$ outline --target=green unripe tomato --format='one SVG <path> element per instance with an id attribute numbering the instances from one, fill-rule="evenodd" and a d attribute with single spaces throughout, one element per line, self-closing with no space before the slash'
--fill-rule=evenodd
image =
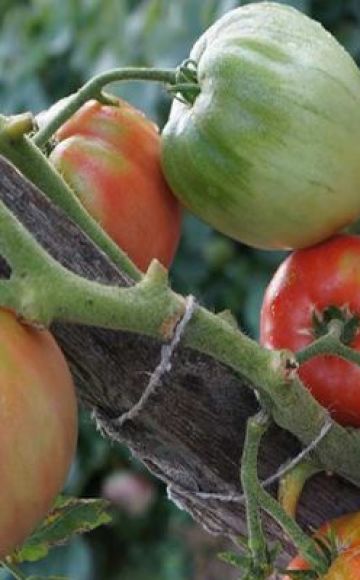
<path id="1" fill-rule="evenodd" d="M 241 7 L 226 14 L 203 34 L 193 47 L 190 57 L 196 64 L 199 92 L 192 103 L 175 100 L 162 136 L 162 162 L 168 182 L 181 201 L 194 213 L 223 233 L 255 247 L 270 249 L 287 249 L 304 247 L 319 242 L 358 218 L 360 214 L 360 73 L 351 57 L 321 25 L 294 9 L 283 5 L 264 2 Z"/>

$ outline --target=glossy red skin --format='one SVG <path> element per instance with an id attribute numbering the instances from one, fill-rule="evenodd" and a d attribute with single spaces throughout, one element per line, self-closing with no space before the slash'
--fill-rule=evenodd
<path id="1" fill-rule="evenodd" d="M 296 352 L 310 344 L 314 339 L 312 332 L 312 315 L 315 308 L 320 312 L 330 305 L 341 307 L 347 305 L 351 313 L 360 315 L 360 237 L 340 234 L 321 244 L 292 253 L 280 266 L 266 290 L 261 312 L 260 340 L 263 345 L 272 349 L 289 349 Z M 312 359 L 300 367 L 299 374 L 304 384 L 321 404 L 329 409 L 332 415 L 340 424 L 360 427 L 360 367 L 334 356 L 322 356 Z M 360 351 L 360 335 L 358 332 L 350 346 Z"/>
<path id="2" fill-rule="evenodd" d="M 141 270 L 145 271 L 153 258 L 157 258 L 164 266 L 169 267 L 173 258 L 179 241 L 181 222 L 181 212 L 179 203 L 173 195 L 164 179 L 160 164 L 160 139 L 157 127 L 141 113 L 124 101 L 119 100 L 119 106 L 106 106 L 94 101 L 89 101 L 57 131 L 57 137 L 60 141 L 51 154 L 50 159 L 76 193 L 84 205 L 110 236 L 130 257 Z"/>
<path id="3" fill-rule="evenodd" d="M 64 484 L 76 448 L 77 432 L 77 409 L 74 385 L 66 362 L 60 349 L 49 332 L 36 330 L 21 324 L 11 312 L 0 308 L 0 516 L 0 560 L 21 544 L 48 512 Z"/>
<path id="4" fill-rule="evenodd" d="M 345 515 L 328 522 L 321 527 L 316 535 L 320 536 L 332 529 L 339 541 L 340 545 L 344 546 L 344 551 L 336 558 L 327 572 L 322 578 L 325 580 L 360 580 L 360 512 Z M 309 565 L 302 557 L 297 556 L 292 560 L 288 566 L 288 570 L 309 570 Z M 291 580 L 289 576 L 285 576 L 283 580 Z"/>

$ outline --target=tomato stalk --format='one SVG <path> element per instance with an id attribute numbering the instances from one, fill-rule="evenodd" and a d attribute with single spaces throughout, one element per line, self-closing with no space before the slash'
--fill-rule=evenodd
<path id="1" fill-rule="evenodd" d="M 279 503 L 290 516 L 295 517 L 300 496 L 306 483 L 311 477 L 320 472 L 324 469 L 310 460 L 304 460 L 283 476 L 279 481 L 278 496 Z"/>
<path id="2" fill-rule="evenodd" d="M 193 61 L 187 60 L 176 69 L 162 69 L 152 68 L 130 67 L 113 69 L 100 74 L 94 77 L 87 82 L 75 93 L 67 98 L 63 108 L 43 127 L 39 130 L 33 138 L 33 142 L 37 147 L 42 148 L 62 124 L 68 119 L 85 103 L 91 99 L 97 99 L 110 105 L 112 100 L 102 92 L 103 88 L 110 83 L 121 81 L 149 81 L 162 83 L 168 86 L 171 93 L 180 94 L 185 101 L 189 102 L 193 102 L 200 90 L 196 78 L 196 72 Z"/>
<path id="3" fill-rule="evenodd" d="M 140 280 L 142 275 L 138 269 L 127 256 L 104 231 L 88 213 L 77 197 L 56 170 L 52 167 L 43 153 L 32 143 L 30 138 L 25 134 L 33 128 L 33 120 L 31 114 L 26 114 L 8 118 L 0 115 L 0 154 L 8 159 L 29 179 L 36 185 L 81 228 L 110 259 L 114 263 L 134 281 Z"/>
<path id="4" fill-rule="evenodd" d="M 246 512 L 246 516 L 248 535 L 248 547 L 251 553 L 253 567 L 252 571 L 254 578 L 259 579 L 267 578 L 271 571 L 271 562 L 269 562 L 267 544 L 262 527 L 260 511 L 254 482 L 257 478 L 257 465 L 258 451 L 261 438 L 270 422 L 270 418 L 264 413 L 260 413 L 252 424 L 254 429 L 250 428 L 251 418 L 248 422 L 245 441 L 242 455 L 240 477 L 244 493 Z"/>
<path id="5" fill-rule="evenodd" d="M 260 507 L 265 511 L 277 522 L 292 541 L 299 551 L 313 567 L 315 571 L 324 574 L 328 568 L 328 564 L 321 555 L 314 540 L 305 534 L 292 517 L 288 515 L 278 502 L 263 488 L 257 474 L 257 460 L 261 440 L 270 423 L 268 415 L 262 411 L 256 415 L 248 419 L 241 468 L 241 478 L 246 496 L 247 518 L 249 529 L 249 536 L 255 561 L 259 561 L 263 567 L 266 562 L 264 558 L 265 541 L 261 527 L 258 511 Z"/>
<path id="6" fill-rule="evenodd" d="M 11 268 L 11 279 L 0 281 L 0 304 L 11 308 L 26 319 L 48 325 L 55 320 L 129 331 L 151 336 L 163 341 L 172 337 L 174 329 L 185 312 L 185 299 L 170 289 L 165 269 L 154 261 L 140 282 L 130 287 L 122 287 L 105 285 L 85 279 L 67 270 L 48 254 L 7 207 L 4 203 L 0 203 L 0 252 L 7 260 Z M 356 483 L 360 483 L 359 461 L 360 432 L 355 430 L 349 431 L 329 419 L 328 413 L 301 384 L 294 375 L 289 376 L 289 368 L 294 362 L 294 355 L 287 351 L 273 351 L 265 349 L 247 337 L 222 315 L 217 316 L 198 305 L 182 339 L 182 344 L 206 354 L 227 365 L 240 375 L 249 388 L 256 389 L 277 424 L 291 432 L 305 445 L 312 443 L 320 435 L 326 423 L 331 422 L 331 428 L 319 442 L 313 456 L 328 470 L 336 472 Z M 4 161 L 0 160 L 2 188 L 7 197 L 16 195 L 16 189 L 24 188 L 23 178 Z"/>
<path id="7" fill-rule="evenodd" d="M 340 339 L 342 332 L 342 323 L 338 320 L 334 320 L 328 325 L 329 329 L 328 333 L 322 336 L 306 347 L 302 350 L 296 353 L 296 359 L 300 365 L 317 356 L 324 355 L 331 355 L 338 356 L 348 361 L 356 364 L 360 366 L 360 353 L 354 349 L 345 345 Z"/>

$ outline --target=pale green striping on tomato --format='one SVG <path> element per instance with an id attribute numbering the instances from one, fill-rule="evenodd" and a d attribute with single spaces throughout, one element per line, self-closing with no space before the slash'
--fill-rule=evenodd
<path id="1" fill-rule="evenodd" d="M 230 12 L 208 29 L 193 47 L 190 57 L 196 62 L 200 92 L 192 105 L 175 100 L 162 135 L 162 159 L 165 175 L 173 191 L 190 210 L 227 235 L 256 247 L 267 248 L 298 248 L 314 244 L 357 219 L 360 214 L 360 73 L 351 57 L 321 25 L 292 8 L 274 3 L 260 3 L 241 7 Z"/>

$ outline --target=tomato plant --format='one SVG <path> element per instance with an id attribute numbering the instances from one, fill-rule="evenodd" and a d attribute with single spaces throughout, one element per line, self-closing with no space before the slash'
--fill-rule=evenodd
<path id="1" fill-rule="evenodd" d="M 253 246 L 268 249 L 305 247 L 324 240 L 360 215 L 360 198 L 358 194 L 360 179 L 357 145 L 360 139 L 360 74 L 353 59 L 319 24 L 292 8 L 278 4 L 261 2 L 243 6 L 228 13 L 207 30 L 195 44 L 190 54 L 193 70 L 186 73 L 190 88 L 182 100 L 175 100 L 162 136 L 163 148 L 162 155 L 164 171 L 172 189 L 189 209 L 221 232 Z M 197 74 L 198 95 L 194 87 L 195 70 Z"/>
<path id="2" fill-rule="evenodd" d="M 286 348 L 296 352 L 304 348 L 317 338 L 327 333 L 332 320 L 337 319 L 343 324 L 342 341 L 360 351 L 360 337 L 358 324 L 360 319 L 360 238 L 356 236 L 339 235 L 327 241 L 313 247 L 294 252 L 281 264 L 270 283 L 265 294 L 261 312 L 260 341 L 266 347 L 276 349 Z M 299 374 L 305 386 L 309 388 L 313 395 L 323 406 L 327 407 L 338 423 L 360 427 L 360 369 L 357 365 L 334 356 L 318 356 L 301 365 Z"/>
<path id="3" fill-rule="evenodd" d="M 360 511 L 342 516 L 324 524 L 318 531 L 316 537 L 325 538 L 328 534 L 332 535 L 331 543 L 334 543 L 337 553 L 326 574 L 322 578 L 325 580 L 358 580 L 360 577 Z M 290 562 L 288 569 L 290 571 L 309 570 L 310 568 L 307 562 L 302 557 L 298 556 Z M 286 576 L 283 580 L 290 580 L 290 576 Z"/>
<path id="4" fill-rule="evenodd" d="M 21 324 L 11 312 L 0 308 L 0 442 L 0 559 L 6 555 L 23 542 L 37 524 L 46 514 L 63 485 L 75 450 L 77 435 L 77 409 L 74 387 L 68 367 L 59 347 L 49 332 L 37 330 Z"/>
<path id="5" fill-rule="evenodd" d="M 179 204 L 164 180 L 160 164 L 160 139 L 157 127 L 142 114 L 120 98 L 117 105 L 103 105 L 95 101 L 89 101 L 57 131 L 57 138 L 61 141 L 50 154 L 50 159 L 76 193 L 86 208 L 110 236 L 130 257 L 141 270 L 145 271 L 152 259 L 156 258 L 168 267 L 172 260 L 179 240 L 181 221 L 181 213 Z"/>

